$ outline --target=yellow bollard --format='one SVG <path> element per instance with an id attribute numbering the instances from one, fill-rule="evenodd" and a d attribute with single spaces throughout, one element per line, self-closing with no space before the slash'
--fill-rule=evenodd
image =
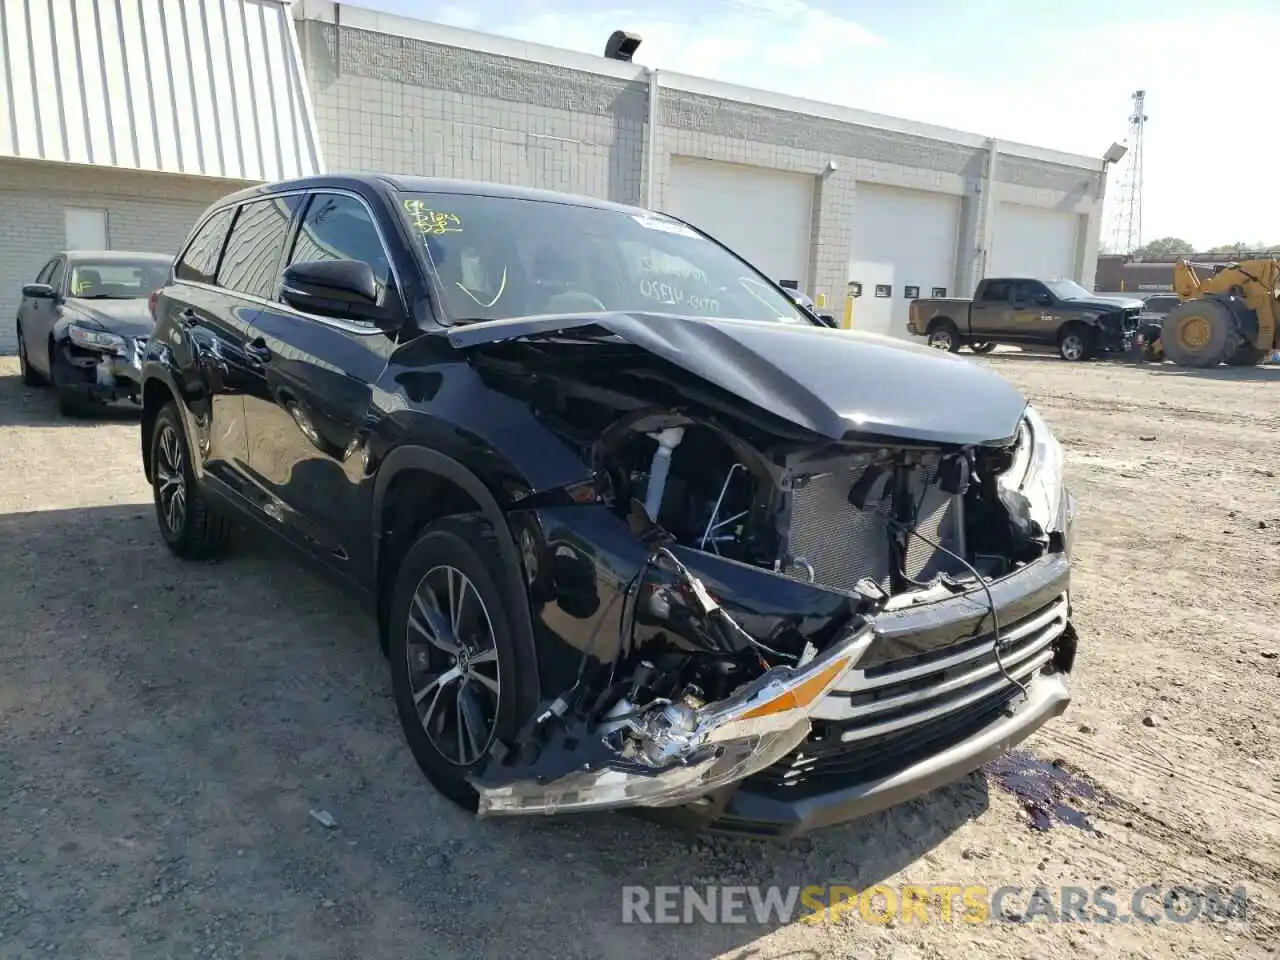
<path id="1" fill-rule="evenodd" d="M 846 296 L 842 327 L 845 329 L 851 329 L 853 325 L 853 310 L 855 297 L 851 295 Z"/>

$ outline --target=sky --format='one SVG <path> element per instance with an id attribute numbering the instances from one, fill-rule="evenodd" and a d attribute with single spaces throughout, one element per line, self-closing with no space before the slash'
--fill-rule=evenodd
<path id="1" fill-rule="evenodd" d="M 1181 236 L 1199 249 L 1226 243 L 1280 242 L 1280 0 L 1239 0 L 1229 5 L 1172 0 L 815 0 L 355 0 L 361 6 L 595 54 L 615 28 L 641 34 L 637 63 L 1099 158 L 1113 141 L 1125 141 L 1133 91 L 1146 90 L 1142 239 Z M 1112 172 L 1108 197 L 1117 197 L 1121 171 Z M 1107 211 L 1102 242 L 1110 240 L 1112 211 Z"/>

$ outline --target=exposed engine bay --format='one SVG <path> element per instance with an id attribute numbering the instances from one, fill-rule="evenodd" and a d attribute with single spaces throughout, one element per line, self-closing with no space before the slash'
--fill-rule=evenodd
<path id="1" fill-rule="evenodd" d="M 980 609 L 974 635 L 995 629 L 994 669 L 1026 693 L 1001 662 L 998 618 L 989 585 L 1063 545 L 1042 518 L 1057 515 L 1058 502 L 1036 504 L 1022 484 L 1036 453 L 1035 420 L 1025 420 L 1014 437 L 995 444 L 958 446 L 830 442 L 811 436 L 771 435 L 725 427 L 724 420 L 640 407 L 613 419 L 588 448 L 596 469 L 591 491 L 576 490 L 573 499 L 586 510 L 604 510 L 640 551 L 619 612 L 601 614 L 573 685 L 546 704 L 513 745 L 476 780 L 481 815 L 684 804 L 771 767 L 796 751 L 813 732 L 812 713 L 856 670 L 876 642 L 875 620 L 886 612 L 963 596 Z M 767 613 L 771 590 L 786 598 L 778 611 Z M 750 589 L 765 602 L 742 605 L 737 598 Z M 786 582 L 805 591 L 787 596 Z"/>

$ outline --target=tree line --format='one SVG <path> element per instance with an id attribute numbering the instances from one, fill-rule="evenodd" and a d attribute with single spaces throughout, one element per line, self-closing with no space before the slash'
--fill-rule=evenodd
<path id="1" fill-rule="evenodd" d="M 1159 257 L 1178 256 L 1196 253 L 1206 253 L 1225 256 L 1238 256 L 1244 254 L 1271 254 L 1280 255 L 1280 243 L 1267 243 L 1263 242 L 1251 243 L 1238 242 L 1211 247 L 1206 251 L 1198 251 L 1188 242 L 1180 238 L 1171 236 L 1153 240 L 1132 251 L 1131 255 L 1137 257 Z"/>

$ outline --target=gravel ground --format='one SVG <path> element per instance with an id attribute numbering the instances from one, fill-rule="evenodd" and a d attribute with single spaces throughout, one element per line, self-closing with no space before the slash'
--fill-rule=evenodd
<path id="1" fill-rule="evenodd" d="M 981 774 L 879 816 L 780 845 L 698 839 L 624 816 L 476 822 L 433 794 L 403 746 L 370 620 L 348 600 L 267 545 L 242 539 L 230 560 L 196 567 L 172 559 L 160 542 L 139 462 L 136 416 L 127 411 L 87 423 L 59 419 L 50 394 L 21 387 L 14 358 L 0 359 L 0 957 L 96 958 L 207 957 L 331 958 L 484 957 L 626 958 L 1225 957 L 1274 955 L 1280 940 L 1280 588 L 1280 367 L 1212 374 L 1000 354 L 984 361 L 1028 392 L 1060 434 L 1083 515 L 1075 591 L 1082 644 L 1071 711 L 1028 742 L 1036 756 L 1077 771 L 1099 788 L 1098 799 L 1075 804 L 1098 829 L 1033 829 L 1019 798 Z M 1176 924 L 868 924 L 854 913 L 839 924 L 622 925 L 622 885 L 879 883 L 1114 886 L 1124 898 L 1142 884 L 1246 884 L 1251 900 L 1247 922 Z M 331 829 L 310 818 L 311 809 L 332 813 Z"/>

